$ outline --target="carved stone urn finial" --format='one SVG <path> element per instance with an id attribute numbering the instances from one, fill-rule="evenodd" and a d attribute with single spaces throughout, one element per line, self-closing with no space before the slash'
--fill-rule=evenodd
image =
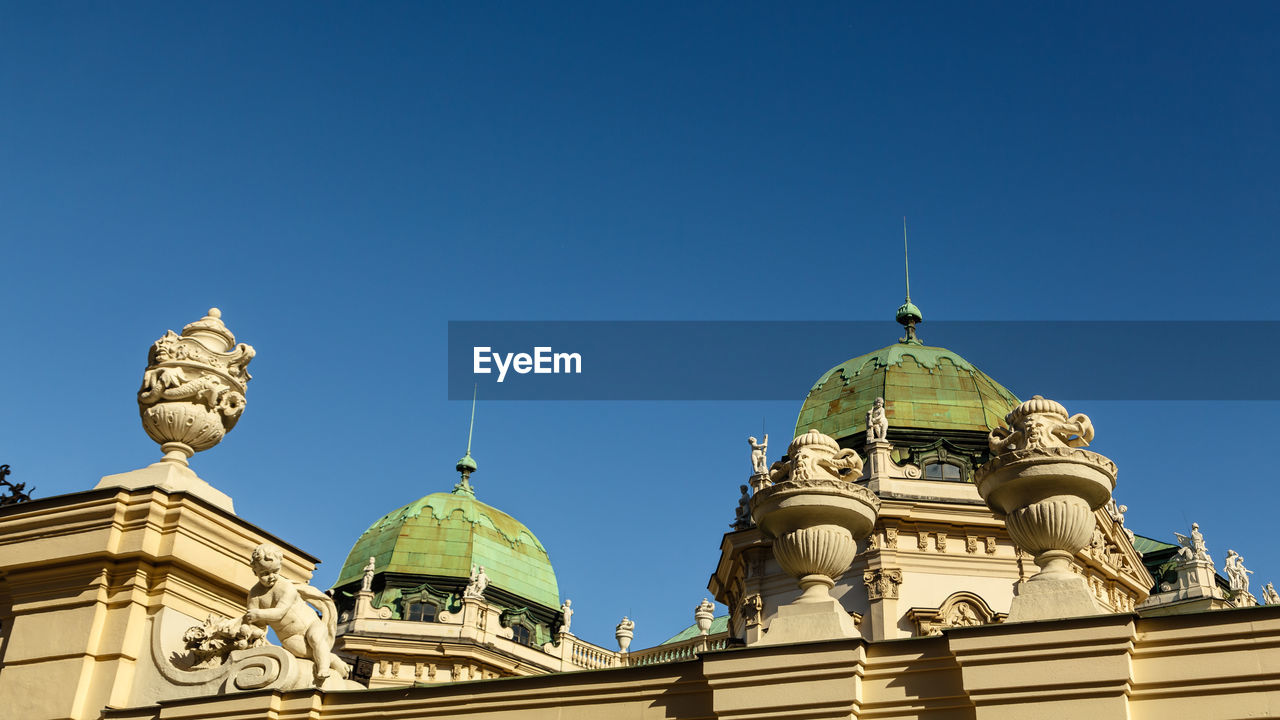
<path id="1" fill-rule="evenodd" d="M 138 401 L 143 426 L 149 436 L 161 446 L 165 460 L 185 466 L 193 453 L 213 447 L 234 427 L 245 407 L 245 392 L 250 377 L 247 366 L 256 353 L 252 347 L 244 343 L 236 344 L 234 335 L 227 329 L 217 308 L 211 308 L 206 316 L 184 327 L 181 336 L 170 330 L 151 347 Z"/>
<path id="2" fill-rule="evenodd" d="M 1095 525 L 1094 512 L 1106 504 L 1115 486 L 1116 466 L 1109 458 L 1081 448 L 1094 438 L 1094 429 L 1087 415 L 1069 415 L 1061 404 L 1037 395 L 1015 408 L 1005 417 L 1009 428 L 999 427 L 990 431 L 989 444 L 993 458 L 976 471 L 976 488 L 992 511 L 1005 516 L 1007 529 L 1018 546 L 1032 554 L 1041 570 L 1026 582 L 1016 586 L 1008 621 L 1040 620 L 1102 613 L 1081 576 L 1070 571 L 1072 557 L 1091 540 Z"/>
<path id="3" fill-rule="evenodd" d="M 779 608 L 761 643 L 774 644 L 858 636 L 858 631 L 847 611 L 828 593 L 835 580 L 848 569 L 856 553 L 857 541 L 869 535 L 881 503 L 873 493 L 854 482 L 861 476 L 862 460 L 852 449 L 841 449 L 834 439 L 813 430 L 792 440 L 786 459 L 772 465 L 767 485 L 757 490 L 750 500 L 751 516 L 766 535 L 773 538 L 773 553 L 783 570 L 797 579 L 803 594 L 792 603 Z"/>

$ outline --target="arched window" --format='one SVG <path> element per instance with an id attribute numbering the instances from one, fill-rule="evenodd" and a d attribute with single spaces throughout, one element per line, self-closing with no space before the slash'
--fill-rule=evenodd
<path id="1" fill-rule="evenodd" d="M 949 463 L 933 463 L 927 464 L 924 468 L 924 477 L 928 480 L 960 482 L 963 478 L 962 469 L 957 465 Z"/>

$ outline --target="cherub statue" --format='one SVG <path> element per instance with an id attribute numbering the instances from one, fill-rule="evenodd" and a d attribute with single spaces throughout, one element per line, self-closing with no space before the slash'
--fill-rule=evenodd
<path id="1" fill-rule="evenodd" d="M 571 607 L 571 601 L 567 598 L 561 607 L 561 612 L 563 616 L 563 620 L 559 631 L 566 633 L 570 632 L 571 619 L 574 612 Z"/>
<path id="2" fill-rule="evenodd" d="M 1249 594 L 1250 583 L 1248 575 L 1254 573 L 1244 566 L 1242 556 L 1230 548 L 1224 563 L 1224 568 L 1228 576 L 1230 586 L 1232 590 L 1238 593 Z"/>
<path id="3" fill-rule="evenodd" d="M 372 583 L 376 567 L 375 557 L 370 556 L 363 570 L 362 587 L 360 592 L 371 592 Z"/>
<path id="4" fill-rule="evenodd" d="M 758 444 L 755 437 L 749 437 L 748 440 L 751 451 L 750 455 L 754 475 L 768 474 L 767 456 L 768 434 L 763 435 L 763 441 Z"/>
<path id="5" fill-rule="evenodd" d="M 315 684 L 319 685 L 334 672 L 344 679 L 349 675 L 349 667 L 331 652 L 335 637 L 337 612 L 332 599 L 321 591 L 307 584 L 295 583 L 279 576 L 284 555 L 278 548 L 266 544 L 256 547 L 251 556 L 251 565 L 258 580 L 249 591 L 246 611 L 241 622 L 260 628 L 269 627 L 274 630 L 281 646 L 297 657 L 314 661 Z M 308 602 L 320 610 L 319 616 L 309 607 Z"/>
<path id="6" fill-rule="evenodd" d="M 1178 552 L 1178 556 L 1186 560 L 1203 560 L 1212 562 L 1202 535 L 1199 530 L 1198 523 L 1193 523 L 1190 538 L 1179 533 L 1174 533 L 1181 547 Z"/>
<path id="7" fill-rule="evenodd" d="M 866 421 L 867 426 L 866 441 L 868 445 L 875 441 L 887 441 L 888 422 L 883 398 L 877 397 L 874 402 L 872 409 L 867 412 Z"/>
<path id="8" fill-rule="evenodd" d="M 483 566 L 472 565 L 469 581 L 464 591 L 464 598 L 483 598 L 483 594 L 489 582 Z"/>

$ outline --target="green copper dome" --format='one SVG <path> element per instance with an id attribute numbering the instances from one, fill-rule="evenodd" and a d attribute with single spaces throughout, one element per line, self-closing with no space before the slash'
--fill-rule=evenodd
<path id="1" fill-rule="evenodd" d="M 838 440 L 866 430 L 866 416 L 877 397 L 884 397 L 891 433 L 897 430 L 986 432 L 1000 424 L 1004 416 L 1020 402 L 1012 393 L 958 355 L 944 348 L 900 342 L 847 361 L 831 369 L 819 378 L 804 401 L 795 430 L 796 437 L 814 428 Z"/>
<path id="2" fill-rule="evenodd" d="M 475 499 L 468 486 L 465 492 L 434 493 L 389 513 L 375 522 L 359 537 L 347 558 L 335 587 L 360 582 L 369 557 L 375 557 L 375 572 L 431 577 L 458 578 L 465 582 L 473 565 L 483 566 L 491 587 L 496 587 L 548 608 L 558 608 L 560 604 L 557 581 L 546 550 L 530 530 L 511 516 Z"/>

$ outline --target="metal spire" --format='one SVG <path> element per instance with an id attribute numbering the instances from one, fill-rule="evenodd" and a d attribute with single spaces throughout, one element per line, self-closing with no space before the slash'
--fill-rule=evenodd
<path id="1" fill-rule="evenodd" d="M 477 392 L 478 392 L 478 383 L 473 389 L 473 398 L 466 453 L 457 463 L 456 468 L 461 474 L 461 481 L 454 486 L 453 493 L 474 496 L 474 491 L 469 482 L 469 476 L 477 470 L 477 465 L 470 453 L 473 435 Z"/>
<path id="2" fill-rule="evenodd" d="M 904 215 L 903 220 L 904 252 L 905 287 L 905 297 L 904 304 L 898 308 L 895 319 L 906 328 L 906 335 L 899 341 L 905 344 L 922 344 L 916 335 L 915 325 L 923 321 L 921 310 L 911 302 L 910 291 L 906 217 Z"/>
<path id="3" fill-rule="evenodd" d="M 909 262 L 907 238 L 907 225 L 906 218 L 904 215 L 903 220 L 904 250 L 905 287 L 905 301 L 910 304 Z"/>

